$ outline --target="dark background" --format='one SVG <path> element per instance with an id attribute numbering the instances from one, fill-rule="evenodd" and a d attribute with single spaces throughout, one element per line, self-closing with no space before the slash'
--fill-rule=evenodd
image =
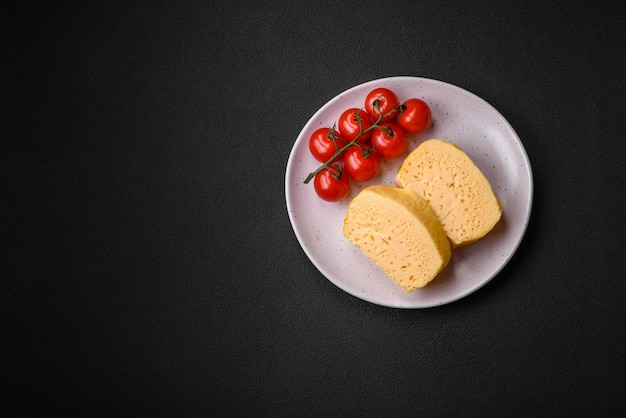
<path id="1" fill-rule="evenodd" d="M 615 416 L 626 413 L 624 204 L 626 104 L 625 2 L 380 1 L 340 2 L 228 2 L 69 2 L 2 7 L 0 78 L 1 281 L 0 352 L 4 416 L 24 416 L 33 409 L 48 415 L 88 416 Z M 450 305 L 420 310 L 399 310 L 372 305 L 339 290 L 317 271 L 297 243 L 285 207 L 284 176 L 288 156 L 297 135 L 312 114 L 335 95 L 362 82 L 393 75 L 428 77 L 457 85 L 483 97 L 505 116 L 525 144 L 534 171 L 535 196 L 530 227 L 514 259 L 494 280 L 474 294 Z"/>

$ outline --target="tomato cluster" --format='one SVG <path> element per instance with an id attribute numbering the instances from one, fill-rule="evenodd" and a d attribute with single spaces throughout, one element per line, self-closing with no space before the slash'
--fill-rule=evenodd
<path id="1" fill-rule="evenodd" d="M 410 98 L 401 104 L 395 93 L 389 89 L 380 87 L 373 90 L 366 95 L 363 108 L 348 108 L 342 113 L 333 127 L 329 128 L 325 127 L 317 129 L 309 138 L 309 151 L 322 165 L 308 176 L 305 183 L 314 178 L 314 188 L 319 197 L 327 201 L 337 201 L 343 199 L 350 191 L 350 179 L 357 181 L 367 181 L 374 177 L 380 169 L 380 158 L 393 159 L 404 154 L 408 146 L 407 134 L 420 133 L 430 126 L 432 119 L 430 108 L 422 99 Z"/>

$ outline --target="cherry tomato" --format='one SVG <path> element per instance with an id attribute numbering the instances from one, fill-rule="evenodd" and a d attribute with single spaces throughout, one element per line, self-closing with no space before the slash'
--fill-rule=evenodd
<path id="1" fill-rule="evenodd" d="M 314 158 L 320 162 L 325 163 L 334 155 L 336 151 L 347 145 L 347 141 L 339 136 L 337 131 L 333 128 L 324 127 L 316 130 L 309 139 L 309 149 Z M 341 154 L 332 161 L 334 162 L 341 159 Z"/>
<path id="2" fill-rule="evenodd" d="M 378 173 L 380 166 L 380 157 L 372 148 L 366 145 L 361 145 L 359 146 L 352 146 L 345 151 L 344 158 L 344 168 L 348 175 L 355 180 L 360 181 L 366 181 L 374 177 Z"/>
<path id="3" fill-rule="evenodd" d="M 339 118 L 337 128 L 343 138 L 349 142 L 355 139 L 359 134 L 361 132 L 370 127 L 373 123 L 368 113 L 364 109 L 351 108 L 344 111 Z M 359 143 L 367 143 L 371 136 L 371 131 L 369 131 L 363 135 L 356 141 Z"/>
<path id="4" fill-rule="evenodd" d="M 314 178 L 314 187 L 316 192 L 319 197 L 326 201 L 333 202 L 341 200 L 349 193 L 350 187 L 349 178 L 343 171 L 340 164 L 334 163 L 321 170 Z"/>
<path id="5" fill-rule="evenodd" d="M 403 109 L 396 119 L 396 124 L 408 133 L 419 133 L 427 129 L 431 125 L 432 119 L 431 111 L 427 103 L 420 99 L 416 98 L 412 98 L 403 103 Z"/>
<path id="6" fill-rule="evenodd" d="M 374 129 L 371 139 L 372 146 L 382 158 L 391 159 L 399 157 L 405 152 L 408 147 L 408 141 L 406 133 L 400 127 L 393 123 L 388 123 L 386 124 L 382 124 L 378 127 Z"/>
<path id="7" fill-rule="evenodd" d="M 381 123 L 389 122 L 393 121 L 397 117 L 399 110 L 397 107 L 399 104 L 399 100 L 394 92 L 386 88 L 378 88 L 373 90 L 366 96 L 365 103 L 365 109 L 375 121 L 382 115 L 386 115 L 390 112 L 393 112 L 382 118 Z M 375 105 L 375 101 L 380 109 L 378 111 Z"/>

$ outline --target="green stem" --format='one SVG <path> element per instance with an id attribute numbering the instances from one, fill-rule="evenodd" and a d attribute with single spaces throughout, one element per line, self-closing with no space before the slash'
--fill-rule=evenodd
<path id="1" fill-rule="evenodd" d="M 356 144 L 358 140 L 366 133 L 380 126 L 379 124 L 381 120 L 394 112 L 398 108 L 403 105 L 399 105 L 387 113 L 388 114 L 383 115 L 379 113 L 379 118 L 369 127 L 364 130 L 362 128 L 361 121 L 359 115 L 359 125 L 360 131 L 358 135 L 351 141 L 343 147 L 339 149 L 323 164 L 314 171 L 310 173 L 304 181 L 304 184 L 308 184 L 316 175 L 331 164 L 332 161 L 351 146 Z"/>

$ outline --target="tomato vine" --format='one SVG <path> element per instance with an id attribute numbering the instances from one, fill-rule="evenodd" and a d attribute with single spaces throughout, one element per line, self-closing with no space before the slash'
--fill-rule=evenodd
<path id="1" fill-rule="evenodd" d="M 364 129 L 362 127 L 362 120 L 360 114 L 357 116 L 358 120 L 357 121 L 359 125 L 359 132 L 354 139 L 353 139 L 344 146 L 336 150 L 336 152 L 325 162 L 314 171 L 310 173 L 304 181 L 307 185 L 316 175 L 327 167 L 340 155 L 349 148 L 354 145 L 359 146 L 364 153 L 371 153 L 372 149 L 366 149 L 356 142 L 364 135 L 380 126 L 382 120 L 391 115 L 398 110 L 402 112 L 403 105 L 399 104 L 390 111 L 384 114 L 380 113 L 380 107 L 377 100 L 372 104 L 378 111 L 379 116 L 377 120 L 373 122 L 370 126 Z"/>

